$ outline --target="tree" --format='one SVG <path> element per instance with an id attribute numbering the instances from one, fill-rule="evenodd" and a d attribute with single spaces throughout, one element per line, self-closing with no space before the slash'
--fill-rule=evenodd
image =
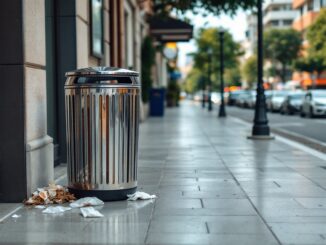
<path id="1" fill-rule="evenodd" d="M 253 87 L 253 85 L 257 83 L 257 74 L 258 70 L 257 65 L 257 58 L 254 54 L 253 56 L 249 57 L 244 64 L 241 71 L 245 81 L 247 82 L 249 88 Z"/>
<path id="2" fill-rule="evenodd" d="M 240 86 L 241 84 L 241 73 L 239 67 L 240 66 L 234 66 L 236 67 L 226 69 L 225 71 L 224 78 L 225 82 L 227 86 Z"/>
<path id="3" fill-rule="evenodd" d="M 220 66 L 219 58 L 220 48 L 218 28 L 209 28 L 207 29 L 201 29 L 195 39 L 195 42 L 197 47 L 197 51 L 192 54 L 194 58 L 194 68 L 199 69 L 208 81 L 208 78 L 210 68 L 212 72 L 210 78 L 212 81 L 213 89 L 218 89 L 219 85 L 218 79 L 220 75 L 219 72 L 219 64 Z M 233 40 L 232 36 L 229 32 L 225 32 L 224 37 L 224 65 L 226 70 L 234 68 L 238 66 L 238 57 L 242 54 L 240 49 L 240 45 Z M 210 55 L 208 51 L 211 49 L 213 53 Z"/>
<path id="4" fill-rule="evenodd" d="M 308 51 L 308 55 L 299 59 L 294 63 L 294 67 L 296 70 L 308 72 L 316 75 L 312 80 L 315 78 L 320 78 L 322 72 L 326 70 L 326 9 L 322 9 L 319 15 L 313 24 L 308 28 L 307 33 L 307 38 L 309 46 Z"/>
<path id="5" fill-rule="evenodd" d="M 307 33 L 307 38 L 309 45 L 309 55 L 314 56 L 318 56 L 318 59 L 321 59 L 325 61 L 322 63 L 326 63 L 326 10 L 325 8 L 321 10 L 319 15 L 313 24 L 308 28 Z"/>
<path id="6" fill-rule="evenodd" d="M 270 29 L 264 33 L 264 51 L 265 57 L 273 62 L 279 62 L 281 65 L 281 69 L 280 73 L 281 75 L 281 79 L 284 83 L 286 80 L 286 74 L 287 66 L 292 64 L 294 60 L 298 57 L 302 41 L 301 39 L 301 35 L 298 31 L 291 29 Z"/>
<path id="7" fill-rule="evenodd" d="M 201 80 L 201 71 L 195 68 L 190 71 L 185 80 L 182 87 L 186 92 L 192 94 L 196 91 L 202 88 Z"/>
<path id="8" fill-rule="evenodd" d="M 154 10 L 156 13 L 163 14 L 167 14 L 173 9 L 180 10 L 178 11 L 184 12 L 191 9 L 194 13 L 199 12 L 209 13 L 208 12 L 218 15 L 222 13 L 227 13 L 234 14 L 240 8 L 246 10 L 250 9 L 256 6 L 258 0 L 233 1 L 235 0 L 153 0 Z"/>

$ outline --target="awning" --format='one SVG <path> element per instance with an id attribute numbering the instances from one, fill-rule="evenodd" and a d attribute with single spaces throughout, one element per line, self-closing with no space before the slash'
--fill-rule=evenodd
<path id="1" fill-rule="evenodd" d="M 158 41 L 163 42 L 179 42 L 188 41 L 192 38 L 193 34 L 193 26 L 183 21 L 170 17 L 152 17 L 149 22 L 150 26 L 150 30 L 151 36 L 157 39 Z"/>

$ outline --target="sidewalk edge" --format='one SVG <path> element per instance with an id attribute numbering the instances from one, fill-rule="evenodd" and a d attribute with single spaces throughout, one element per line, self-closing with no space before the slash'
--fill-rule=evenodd
<path id="1" fill-rule="evenodd" d="M 322 160 L 326 161 L 326 154 L 323 153 L 311 148 L 306 146 L 302 144 L 286 138 L 276 133 L 278 132 L 274 132 L 275 136 L 276 134 L 277 136 L 275 140 L 278 140 L 284 143 L 294 147 L 312 155 L 321 159 Z M 251 126 L 252 125 L 248 122 L 242 119 L 236 117 L 230 116 L 231 119 L 236 121 L 242 124 L 247 126 Z"/>

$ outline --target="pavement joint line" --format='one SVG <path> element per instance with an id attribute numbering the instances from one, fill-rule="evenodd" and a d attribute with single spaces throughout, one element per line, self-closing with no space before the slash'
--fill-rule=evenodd
<path id="1" fill-rule="evenodd" d="M 23 207 L 22 203 L 21 205 L 17 207 L 13 210 L 11 211 L 1 218 L 0 219 L 0 223 L 1 223 L 11 216 L 12 215 Z"/>
<path id="2" fill-rule="evenodd" d="M 144 244 L 147 244 L 148 236 L 149 236 L 149 232 L 153 218 L 154 213 L 157 201 L 157 199 L 154 199 L 154 202 L 153 207 L 151 211 L 150 217 L 147 230 L 146 231 L 145 239 L 144 240 Z M 158 187 L 160 187 L 165 174 L 163 174 L 165 173 L 161 174 L 158 185 Z M 166 163 L 163 165 L 166 166 Z M 159 199 L 159 196 L 158 197 Z"/>
<path id="3" fill-rule="evenodd" d="M 289 139 L 286 139 L 285 137 L 278 135 L 277 136 L 276 140 L 278 140 L 284 143 L 301 150 L 312 155 L 321 159 L 322 160 L 326 161 L 326 154 L 323 153 L 309 147 L 302 144 Z M 246 121 L 242 119 L 231 116 L 230 118 L 231 118 L 236 121 L 243 124 L 244 125 L 251 126 L 251 124 Z M 275 134 L 277 134 L 276 132 Z"/>
<path id="4" fill-rule="evenodd" d="M 267 222 L 257 209 L 248 195 L 242 187 L 240 183 L 234 175 L 230 169 L 226 164 L 224 160 L 215 148 L 214 149 L 218 155 L 221 160 L 221 161 L 225 168 L 229 173 L 232 177 L 233 179 L 238 185 L 241 190 L 245 196 L 247 200 L 248 200 L 252 207 L 255 211 L 257 215 L 262 221 L 265 225 L 268 230 L 269 230 L 276 241 L 279 245 L 282 245 L 281 241 L 279 239 L 271 228 L 268 224 Z M 200 128 L 210 144 L 212 144 L 212 143 L 209 137 L 204 130 L 200 127 L 198 128 Z M 246 125 L 248 125 L 247 122 Z M 235 119 L 237 119 L 236 117 Z"/>

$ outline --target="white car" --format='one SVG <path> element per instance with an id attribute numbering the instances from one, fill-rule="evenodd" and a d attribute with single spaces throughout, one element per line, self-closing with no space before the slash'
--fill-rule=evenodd
<path id="1" fill-rule="evenodd" d="M 326 90 L 310 90 L 305 94 L 302 105 L 300 115 L 303 117 L 307 115 L 308 116 L 312 118 L 312 117 L 317 116 L 326 116 Z"/>
<path id="2" fill-rule="evenodd" d="M 281 107 L 282 104 L 285 99 L 286 95 L 290 92 L 282 90 L 281 90 L 276 90 L 272 92 L 272 95 L 269 102 L 268 109 L 273 112 L 280 111 Z"/>

